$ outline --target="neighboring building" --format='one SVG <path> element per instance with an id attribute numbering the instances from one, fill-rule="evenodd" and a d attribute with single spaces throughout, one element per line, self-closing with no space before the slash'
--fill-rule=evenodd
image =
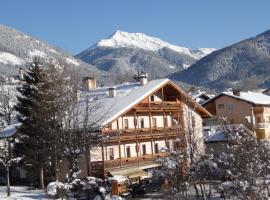
<path id="1" fill-rule="evenodd" d="M 218 124 L 216 121 L 215 123 L 209 124 L 204 125 L 203 129 L 204 133 L 204 137 L 205 149 L 206 153 L 213 153 L 216 155 L 220 155 L 225 150 L 228 139 L 227 140 L 227 135 L 222 125 L 216 125 Z M 234 124 L 232 125 L 227 125 L 226 128 L 227 129 L 231 131 L 235 129 L 239 128 L 243 126 L 242 124 Z"/>
<path id="2" fill-rule="evenodd" d="M 266 89 L 261 92 L 266 95 L 270 96 L 270 88 Z"/>
<path id="3" fill-rule="evenodd" d="M 270 96 L 265 95 L 261 93 L 249 92 L 242 92 L 236 90 L 232 92 L 223 92 L 202 104 L 202 106 L 208 110 L 212 115 L 219 117 L 226 117 L 229 123 L 234 124 L 242 124 L 251 130 L 253 130 L 256 132 L 258 139 L 270 139 Z"/>
<path id="4" fill-rule="evenodd" d="M 21 159 L 20 151 L 19 153 L 17 147 L 19 143 L 19 141 L 17 137 L 17 130 L 21 125 L 21 123 L 15 123 L 6 127 L 0 131 L 0 150 L 4 150 L 3 149 L 7 150 L 9 144 L 11 149 L 12 162 L 10 167 L 10 171 L 11 179 L 12 183 L 17 183 L 15 184 L 21 183 L 27 179 L 26 171 L 23 167 L 19 167 L 18 163 Z M 3 177 L 5 180 L 6 174 L 6 168 L 0 158 L 0 177 Z M 11 142 L 10 143 L 10 144 L 7 143 Z"/>
<path id="5" fill-rule="evenodd" d="M 186 132 L 192 127 L 197 137 L 196 144 L 200 152 L 197 153 L 203 153 L 204 149 L 202 127 L 202 117 L 211 117 L 210 113 L 197 103 L 180 88 L 168 79 L 161 79 L 148 82 L 147 76 L 140 76 L 140 82 L 123 84 L 112 87 L 95 88 L 94 78 L 87 78 L 83 80 L 88 82 L 84 83 L 84 87 L 79 96 L 79 101 L 85 101 L 85 98 L 92 100 L 92 104 L 97 104 L 96 108 L 92 113 L 90 118 L 101 119 L 98 123 L 99 130 L 104 136 L 108 136 L 109 140 L 105 140 L 104 144 L 91 152 L 91 163 L 92 175 L 100 176 L 104 176 L 104 174 L 133 176 L 144 175 L 143 170 L 155 167 L 157 166 L 156 159 L 166 155 L 166 149 L 171 149 L 175 148 L 174 141 L 178 137 L 177 147 L 182 148 L 187 148 Z M 82 177 L 86 174 L 83 169 L 81 175 Z"/>
<path id="6" fill-rule="evenodd" d="M 205 92 L 197 91 L 199 92 L 195 94 L 191 94 L 192 97 L 197 103 L 202 104 L 215 96 L 216 95 L 208 94 Z"/>

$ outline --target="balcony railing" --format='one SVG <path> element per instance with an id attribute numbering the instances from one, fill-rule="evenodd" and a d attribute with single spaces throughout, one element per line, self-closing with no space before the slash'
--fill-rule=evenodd
<path id="1" fill-rule="evenodd" d="M 155 102 L 150 102 L 150 104 L 148 103 L 141 103 L 137 105 L 137 109 L 140 110 L 149 110 L 149 108 L 153 111 L 159 111 L 164 109 L 165 110 L 175 110 L 179 109 L 179 104 L 176 103 L 178 102 L 172 101 L 153 101 Z"/>
<path id="2" fill-rule="evenodd" d="M 264 111 L 264 107 L 253 107 L 253 112 L 256 113 L 263 113 Z"/>
<path id="3" fill-rule="evenodd" d="M 165 157 L 168 154 L 166 153 L 160 153 L 152 155 L 147 155 L 136 157 L 123 158 L 120 160 L 119 158 L 114 160 L 106 160 L 104 164 L 105 164 L 105 169 L 117 168 L 124 167 L 132 166 L 137 165 L 143 165 L 148 163 L 152 163 L 156 161 L 159 158 Z M 96 168 L 96 167 L 100 168 L 103 167 L 103 162 L 101 161 L 96 161 L 91 163 L 92 167 Z"/>
<path id="4" fill-rule="evenodd" d="M 269 125 L 270 123 L 257 123 L 256 125 L 256 129 L 265 129 L 269 128 Z"/>
<path id="5" fill-rule="evenodd" d="M 178 133 L 183 133 L 182 129 L 178 127 L 174 126 L 171 127 L 167 127 L 163 128 L 164 127 L 148 128 L 130 129 L 126 129 L 118 131 L 117 130 L 113 131 L 114 130 L 110 131 L 103 132 L 105 136 L 108 136 L 108 141 L 119 140 L 117 139 L 124 140 L 134 140 L 138 139 L 140 140 L 144 139 L 159 138 L 166 138 L 164 137 L 170 138 L 174 138 L 176 137 Z"/>

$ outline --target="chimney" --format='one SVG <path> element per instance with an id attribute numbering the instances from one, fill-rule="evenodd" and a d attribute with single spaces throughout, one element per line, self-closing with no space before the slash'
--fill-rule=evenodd
<path id="1" fill-rule="evenodd" d="M 20 80 L 23 80 L 24 78 L 24 70 L 21 68 L 19 68 L 19 76 Z"/>
<path id="2" fill-rule="evenodd" d="M 89 90 L 97 88 L 96 87 L 96 79 L 92 77 L 84 77 L 82 81 L 82 86 L 83 90 L 89 91 Z"/>
<path id="3" fill-rule="evenodd" d="M 241 96 L 240 95 L 241 90 L 239 89 L 233 89 L 233 95 L 237 96 Z"/>
<path id="4" fill-rule="evenodd" d="M 112 98 L 116 96 L 116 88 L 115 87 L 111 87 L 110 89 L 109 87 L 109 97 Z"/>
<path id="5" fill-rule="evenodd" d="M 143 86 L 145 86 L 148 82 L 148 73 L 141 73 L 138 77 L 140 81 L 140 85 Z"/>

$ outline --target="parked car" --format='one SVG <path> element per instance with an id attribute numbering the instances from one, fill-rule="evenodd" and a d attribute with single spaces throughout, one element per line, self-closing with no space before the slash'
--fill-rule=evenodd
<path id="1" fill-rule="evenodd" d="M 134 184 L 134 185 L 132 189 L 132 193 L 134 196 L 138 195 L 142 195 L 150 193 L 156 192 L 160 190 L 160 184 L 158 182 L 154 181 L 150 178 L 145 178 L 138 182 L 140 183 Z"/>

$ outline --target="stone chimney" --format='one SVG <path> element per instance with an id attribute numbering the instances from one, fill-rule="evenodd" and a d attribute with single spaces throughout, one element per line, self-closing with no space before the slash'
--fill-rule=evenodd
<path id="1" fill-rule="evenodd" d="M 20 80 L 23 80 L 24 78 L 24 70 L 21 68 L 19 68 L 19 76 Z"/>
<path id="2" fill-rule="evenodd" d="M 237 96 L 241 96 L 240 95 L 241 90 L 239 89 L 233 89 L 233 95 Z"/>
<path id="3" fill-rule="evenodd" d="M 115 87 L 111 87 L 110 89 L 109 87 L 109 97 L 112 98 L 116 96 L 116 88 Z"/>
<path id="4" fill-rule="evenodd" d="M 97 88 L 96 87 L 96 79 L 92 77 L 84 77 L 82 81 L 82 86 L 83 90 L 89 91 L 89 90 Z"/>
<path id="5" fill-rule="evenodd" d="M 148 73 L 141 73 L 138 77 L 140 81 L 140 85 L 143 86 L 147 85 L 148 81 Z"/>

